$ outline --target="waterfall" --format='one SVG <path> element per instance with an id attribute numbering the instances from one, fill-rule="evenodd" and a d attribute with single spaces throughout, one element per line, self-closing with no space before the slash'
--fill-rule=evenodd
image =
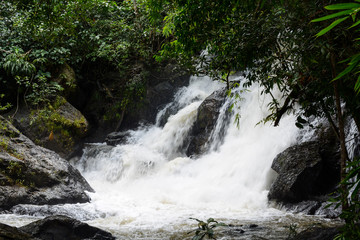
<path id="1" fill-rule="evenodd" d="M 91 148 L 86 148 L 83 156 L 77 164 L 82 173 L 97 193 L 91 194 L 93 208 L 111 217 L 111 224 L 124 224 L 148 227 L 169 224 L 192 217 L 232 217 L 241 215 L 258 216 L 273 211 L 267 205 L 267 194 L 272 175 L 270 168 L 273 158 L 296 140 L 297 133 L 294 116 L 285 116 L 278 128 L 267 124 L 257 125 L 267 114 L 268 97 L 260 94 L 261 90 L 257 85 L 242 92 L 242 100 L 239 107 L 233 110 L 241 115 L 239 129 L 234 122 L 234 116 L 229 120 L 224 116 L 233 99 L 227 99 L 220 112 L 218 121 L 212 134 L 210 151 L 196 158 L 190 158 L 185 155 L 186 145 L 190 129 L 196 118 L 198 108 L 202 101 L 214 91 L 224 86 L 207 78 L 192 77 L 189 86 L 181 89 L 175 96 L 174 100 L 158 113 L 157 124 L 130 131 L 127 143 L 112 148 L 102 145 L 98 147 L 105 149 L 91 154 Z M 171 107 L 173 115 L 165 114 Z M 166 122 L 162 127 L 161 121 Z"/>

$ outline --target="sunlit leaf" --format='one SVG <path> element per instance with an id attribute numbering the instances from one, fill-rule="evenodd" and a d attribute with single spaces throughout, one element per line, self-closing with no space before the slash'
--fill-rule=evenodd
<path id="1" fill-rule="evenodd" d="M 323 35 L 332 29 L 339 24 L 345 20 L 349 18 L 349 16 L 339 19 L 336 20 L 331 24 L 327 27 L 322 30 L 318 33 L 317 32 L 316 36 L 319 37 Z"/>
<path id="2" fill-rule="evenodd" d="M 348 15 L 354 11 L 352 10 L 347 10 L 343 11 L 332 14 L 319 18 L 313 20 L 310 22 L 318 22 L 334 18 L 339 16 Z"/>
<path id="3" fill-rule="evenodd" d="M 340 10 L 345 9 L 360 8 L 360 4 L 358 3 L 342 3 L 338 4 L 335 4 L 326 6 L 325 9 L 330 10 Z"/>
<path id="4" fill-rule="evenodd" d="M 349 64 L 349 66 L 335 77 L 332 81 L 335 81 L 339 79 L 349 73 L 357 66 L 360 61 L 360 55 L 355 55 L 357 56 L 353 58 Z"/>

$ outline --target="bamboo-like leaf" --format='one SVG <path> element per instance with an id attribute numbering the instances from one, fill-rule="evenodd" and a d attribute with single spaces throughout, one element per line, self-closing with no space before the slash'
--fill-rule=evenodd
<path id="1" fill-rule="evenodd" d="M 354 11 L 352 10 L 346 10 L 332 14 L 322 17 L 312 20 L 311 22 L 318 22 L 334 18 L 339 16 L 348 15 Z"/>
<path id="2" fill-rule="evenodd" d="M 360 184 L 360 180 L 357 180 L 356 185 L 356 186 L 353 191 L 351 195 L 352 200 L 353 199 L 357 197 L 359 193 Z"/>
<path id="3" fill-rule="evenodd" d="M 358 94 L 360 91 L 360 75 L 359 75 L 355 85 L 354 89 Z"/>
<path id="4" fill-rule="evenodd" d="M 326 6 L 325 9 L 330 10 L 340 10 L 347 9 L 360 8 L 360 4 L 358 3 L 342 3 L 338 4 L 335 4 Z"/>
<path id="5" fill-rule="evenodd" d="M 360 172 L 360 167 L 359 167 L 352 169 L 346 176 L 346 178 L 342 181 L 345 182 L 354 177 Z"/>
<path id="6" fill-rule="evenodd" d="M 351 60 L 349 64 L 350 65 L 351 65 L 360 61 L 360 54 L 356 54 L 350 58 Z"/>
<path id="7" fill-rule="evenodd" d="M 360 55 L 357 55 L 356 57 L 352 59 L 352 60 L 349 64 L 349 66 L 335 77 L 332 81 L 335 81 L 339 79 L 349 73 L 357 66 L 358 66 L 358 65 L 360 61 Z"/>
<path id="8" fill-rule="evenodd" d="M 360 24 L 360 20 L 359 20 L 351 26 L 350 25 L 349 29 L 359 25 Z"/>
<path id="9" fill-rule="evenodd" d="M 339 62 L 339 63 L 343 63 L 347 62 L 353 58 L 351 57 L 350 57 L 346 59 Z"/>
<path id="10" fill-rule="evenodd" d="M 335 81 L 339 79 L 347 74 L 352 71 L 355 67 L 355 65 L 351 65 L 349 66 L 335 77 L 331 82 Z"/>
<path id="11" fill-rule="evenodd" d="M 323 29 L 318 33 L 315 35 L 318 37 L 323 35 L 339 24 L 345 20 L 349 18 L 349 16 L 342 18 L 336 20 L 331 24 L 327 27 Z"/>

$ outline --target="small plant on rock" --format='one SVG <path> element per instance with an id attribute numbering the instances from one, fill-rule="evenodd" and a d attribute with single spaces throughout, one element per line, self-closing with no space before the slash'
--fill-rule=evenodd
<path id="1" fill-rule="evenodd" d="M 205 238 L 206 237 L 209 239 L 216 239 L 215 236 L 214 229 L 219 226 L 227 226 L 226 224 L 216 221 L 212 218 L 210 218 L 205 222 L 195 218 L 189 218 L 195 220 L 198 222 L 198 227 L 195 229 L 189 232 L 188 234 L 195 232 L 195 236 L 191 239 L 194 240 L 201 240 Z"/>
<path id="2" fill-rule="evenodd" d="M 295 223 L 291 223 L 291 224 L 284 227 L 288 228 L 289 232 L 288 237 L 289 238 L 295 237 L 298 233 L 298 225 Z"/>

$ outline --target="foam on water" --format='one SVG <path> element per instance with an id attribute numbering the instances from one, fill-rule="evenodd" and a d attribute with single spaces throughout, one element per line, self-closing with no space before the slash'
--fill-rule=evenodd
<path id="1" fill-rule="evenodd" d="M 92 204 L 99 211 L 111 217 L 111 224 L 118 224 L 125 223 L 129 226 L 159 227 L 180 221 L 185 221 L 190 217 L 203 217 L 207 216 L 229 218 L 244 216 L 248 218 L 260 218 L 268 215 L 281 214 L 278 210 L 267 208 L 267 194 L 272 175 L 270 168 L 273 158 L 296 140 L 297 130 L 294 124 L 295 116 L 285 116 L 280 126 L 275 128 L 269 124 L 256 124 L 268 114 L 266 106 L 270 99 L 260 95 L 260 87 L 254 86 L 242 94 L 241 108 L 235 110 L 240 112 L 240 125 L 238 129 L 231 119 L 225 131 L 225 137 L 219 147 L 195 159 L 191 159 L 185 156 L 182 150 L 191 127 L 196 118 L 197 108 L 206 97 L 222 86 L 218 83 L 206 78 L 193 78 L 189 86 L 180 90 L 174 101 L 181 102 L 181 108 L 176 114 L 171 116 L 163 127 L 156 125 L 144 128 L 131 132 L 130 143 L 116 146 L 109 154 L 100 154 L 92 159 L 83 159 L 79 162 L 91 161 L 95 164 L 87 164 L 87 168 L 81 167 L 82 173 L 97 192 L 91 194 Z M 220 117 L 219 122 L 225 119 Z"/>
<path id="2" fill-rule="evenodd" d="M 274 174 L 270 168 L 272 161 L 277 154 L 295 142 L 298 131 L 295 125 L 295 116 L 284 116 L 279 127 L 274 127 L 269 124 L 256 124 L 268 115 L 267 106 L 269 98 L 260 94 L 261 89 L 255 85 L 241 93 L 242 100 L 239 109 L 235 108 L 233 112 L 241 114 L 239 129 L 234 122 L 234 113 L 229 121 L 224 117 L 228 107 L 222 108 L 212 139 L 210 151 L 196 158 L 186 157 L 185 151 L 191 127 L 197 117 L 197 110 L 202 101 L 214 91 L 224 86 L 207 78 L 192 77 L 189 86 L 181 89 L 175 96 L 174 102 L 167 105 L 158 115 L 158 124 L 131 131 L 127 143 L 99 153 L 94 156 L 87 154 L 90 149 L 84 149 L 85 153 L 76 165 L 96 192 L 90 194 L 92 202 L 73 209 L 71 213 L 75 218 L 78 212 L 85 211 L 89 214 L 82 216 L 95 216 L 89 223 L 109 230 L 119 236 L 125 232 L 137 233 L 128 239 L 143 239 L 140 233 L 157 229 L 161 231 L 175 232 L 181 229 L 188 229 L 193 222 L 190 217 L 205 219 L 209 217 L 252 221 L 261 221 L 287 215 L 287 213 L 268 207 L 267 194 Z M 179 110 L 168 118 L 165 126 L 160 126 L 159 121 L 165 117 L 166 108 L 175 106 Z M 232 99 L 228 99 L 224 106 L 230 106 Z M 220 121 L 228 121 L 227 125 Z M 215 137 L 222 134 L 223 138 Z"/>

